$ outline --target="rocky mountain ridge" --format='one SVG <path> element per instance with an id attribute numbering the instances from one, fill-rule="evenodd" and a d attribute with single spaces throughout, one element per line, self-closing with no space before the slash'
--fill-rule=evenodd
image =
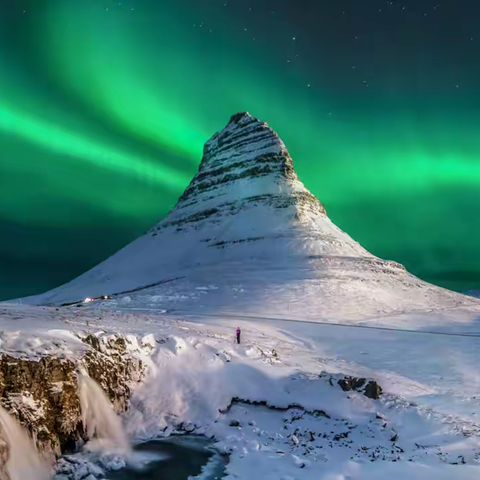
<path id="1" fill-rule="evenodd" d="M 313 313 L 298 312 L 310 318 L 358 317 L 428 308 L 447 308 L 470 303 L 476 300 L 428 284 L 409 274 L 400 264 L 375 257 L 330 221 L 322 204 L 303 184 L 298 177 L 285 144 L 267 124 L 244 112 L 234 115 L 224 129 L 218 132 L 205 144 L 203 156 L 197 173 L 171 212 L 144 235 L 99 265 L 71 282 L 45 294 L 27 299 L 27 303 L 57 305 L 82 299 L 145 289 L 162 304 L 165 292 L 164 284 L 174 279 L 168 286 L 177 296 L 189 298 L 190 292 L 207 284 L 228 286 L 236 290 L 238 285 L 250 292 L 247 305 L 240 301 L 242 308 L 258 313 L 272 311 L 271 294 L 281 298 L 291 291 L 296 291 L 296 301 L 310 306 Z M 182 307 L 208 309 L 202 311 L 235 310 L 237 305 L 231 293 L 221 289 L 204 304 L 186 302 Z"/>

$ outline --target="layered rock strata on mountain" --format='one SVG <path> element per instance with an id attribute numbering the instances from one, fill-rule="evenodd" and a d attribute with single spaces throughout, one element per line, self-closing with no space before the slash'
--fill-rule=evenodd
<path id="1" fill-rule="evenodd" d="M 265 216 L 266 210 L 270 213 L 276 210 L 279 215 L 277 228 L 279 237 L 288 233 L 289 221 L 318 216 L 327 217 L 324 207 L 318 199 L 304 187 L 294 169 L 292 160 L 284 144 L 277 134 L 266 124 L 246 113 L 240 113 L 233 116 L 227 126 L 215 135 L 205 144 L 203 157 L 198 171 L 170 214 L 149 232 L 154 235 L 164 231 L 188 232 L 193 230 L 200 231 L 204 226 L 213 227 L 234 222 L 237 215 L 251 211 L 257 218 L 257 223 L 253 217 L 250 224 L 237 225 L 247 233 L 253 230 L 263 231 L 263 235 L 228 239 L 220 235 L 229 233 L 235 226 L 230 224 L 224 232 L 214 232 L 218 235 L 210 239 L 206 236 L 201 240 L 211 247 L 220 247 L 262 240 L 271 229 L 271 225 L 263 226 L 261 221 Z"/>
<path id="2" fill-rule="evenodd" d="M 292 160 L 282 140 L 268 125 L 245 112 L 233 116 L 226 127 L 215 135 L 205 144 L 203 157 L 197 173 L 171 212 L 147 233 L 93 269 L 68 284 L 42 296 L 35 303 L 57 303 L 125 291 L 178 275 L 181 270 L 196 265 L 209 265 L 222 262 L 267 259 L 279 261 L 294 257 L 321 256 L 362 257 L 375 258 L 330 221 L 321 202 L 303 185 L 294 169 Z M 393 262 L 392 267 L 403 268 Z"/>
<path id="3" fill-rule="evenodd" d="M 296 205 L 306 213 L 325 215 L 325 209 L 318 199 L 306 189 L 300 181 L 294 169 L 292 160 L 284 144 L 277 134 L 264 123 L 246 113 L 240 113 L 232 117 L 226 128 L 216 134 L 206 143 L 202 161 L 198 172 L 179 200 L 171 216 L 176 218 L 161 223 L 157 229 L 173 226 L 179 227 L 221 214 L 233 215 L 250 204 L 259 205 L 263 203 L 281 209 Z M 230 201 L 222 202 L 221 198 L 224 194 L 224 187 L 233 187 L 235 183 L 241 180 L 259 179 L 267 176 L 272 184 L 271 192 L 260 192 L 269 188 L 261 185 L 256 194 L 237 195 Z M 200 202 L 212 200 L 217 197 L 221 200 L 215 208 L 198 211 L 194 214 L 185 216 L 184 210 Z M 277 190 L 283 183 L 285 191 Z"/>
<path id="4" fill-rule="evenodd" d="M 322 204 L 300 181 L 285 144 L 267 124 L 244 112 L 233 116 L 227 125 L 206 143 L 198 171 L 170 213 L 149 231 L 105 261 L 68 284 L 27 301 L 34 304 L 61 305 L 91 297 L 139 292 L 142 288 L 156 288 L 160 294 L 166 283 L 180 290 L 175 293 L 187 297 L 192 293 L 181 289 L 191 284 L 200 287 L 206 283 L 214 285 L 244 285 L 252 291 L 249 304 L 262 307 L 261 313 L 272 312 L 272 296 L 262 296 L 262 292 L 275 290 L 277 305 L 294 288 L 303 305 L 311 306 L 309 315 L 321 318 L 355 318 L 423 308 L 442 308 L 476 302 L 467 297 L 430 285 L 409 274 L 400 263 L 381 259 L 371 254 L 329 219 Z M 211 309 L 238 309 L 232 298 L 224 292 L 215 299 L 209 294 Z M 304 317 L 306 311 L 303 307 L 296 315 Z M 250 313 L 259 313 L 258 307 L 252 307 Z"/>

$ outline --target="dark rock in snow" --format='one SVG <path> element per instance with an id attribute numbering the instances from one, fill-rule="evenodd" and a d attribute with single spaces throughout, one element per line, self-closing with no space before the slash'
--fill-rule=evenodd
<path id="1" fill-rule="evenodd" d="M 366 382 L 366 378 L 358 378 L 347 376 L 345 378 L 338 381 L 339 386 L 341 387 L 343 391 L 346 391 L 357 390 L 363 386 Z"/>
<path id="2" fill-rule="evenodd" d="M 379 384 L 375 381 L 370 381 L 366 386 L 364 390 L 364 395 L 368 397 L 369 398 L 377 400 L 382 393 L 382 389 Z"/>
<path id="3" fill-rule="evenodd" d="M 358 378 L 349 376 L 345 376 L 344 378 L 339 379 L 337 383 L 341 387 L 343 391 L 355 391 L 363 393 L 367 397 L 373 399 L 379 399 L 379 397 L 382 393 L 382 389 L 375 380 L 369 380 L 367 384 L 367 379 L 363 378 Z M 380 414 L 377 414 L 377 418 L 383 418 L 378 416 Z M 329 384 L 332 384 L 331 380 Z"/>

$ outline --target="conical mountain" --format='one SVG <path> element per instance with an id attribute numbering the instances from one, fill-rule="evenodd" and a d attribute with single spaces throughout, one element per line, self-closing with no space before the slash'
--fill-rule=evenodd
<path id="1" fill-rule="evenodd" d="M 205 144 L 203 157 L 197 173 L 169 215 L 144 235 L 77 279 L 48 293 L 30 299 L 33 303 L 56 304 L 137 290 L 133 297 L 134 302 L 171 308 L 201 308 L 205 311 L 236 311 L 264 313 L 293 308 L 296 316 L 331 318 L 341 315 L 349 318 L 434 307 L 449 307 L 471 302 L 467 297 L 430 285 L 407 273 L 401 264 L 376 258 L 332 223 L 319 200 L 303 185 L 294 169 L 292 160 L 283 142 L 268 125 L 246 113 L 238 113 L 232 117 L 226 127 L 215 135 Z"/>

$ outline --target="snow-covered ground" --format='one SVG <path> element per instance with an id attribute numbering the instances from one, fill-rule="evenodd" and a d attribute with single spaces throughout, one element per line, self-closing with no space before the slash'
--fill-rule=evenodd
<path id="1" fill-rule="evenodd" d="M 348 326 L 319 324 L 227 314 L 214 314 L 190 311 L 184 314 L 161 313 L 161 309 L 124 298 L 113 301 L 95 302 L 80 308 L 55 308 L 0 304 L 1 351 L 14 355 L 39 355 L 47 353 L 74 355 L 86 346 L 75 335 L 81 331 L 103 335 L 117 333 L 136 338 L 147 338 L 156 347 L 147 359 L 151 373 L 133 395 L 131 408 L 123 420 L 129 435 L 137 439 L 168 435 L 180 429 L 213 437 L 219 450 L 231 454 L 226 478 L 354 480 L 401 479 L 474 479 L 480 475 L 480 388 L 480 309 L 473 307 L 365 320 Z M 360 392 L 342 390 L 337 382 L 346 375 L 375 379 L 384 391 L 379 400 L 370 399 Z M 242 344 L 234 344 L 234 329 L 242 327 Z"/>

